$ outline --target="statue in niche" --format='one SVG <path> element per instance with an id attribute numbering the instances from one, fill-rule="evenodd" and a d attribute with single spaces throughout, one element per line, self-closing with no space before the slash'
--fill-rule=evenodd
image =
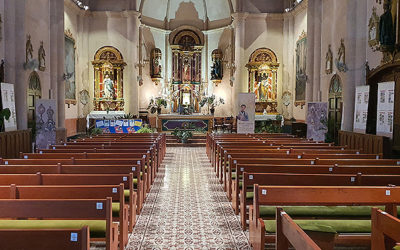
<path id="1" fill-rule="evenodd" d="M 41 43 L 40 47 L 38 51 L 39 66 L 39 70 L 44 71 L 45 71 L 46 67 L 46 58 L 45 60 L 46 55 L 43 43 L 43 41 L 41 41 Z"/>
<path id="2" fill-rule="evenodd" d="M 221 81 L 223 77 L 222 70 L 223 70 L 222 65 L 222 51 L 221 51 L 218 49 L 217 49 L 212 52 L 212 58 L 213 64 L 211 68 L 211 80 L 217 82 L 217 81 L 220 82 Z"/>
<path id="3" fill-rule="evenodd" d="M 391 2 L 389 1 L 384 3 L 384 14 L 381 15 L 379 25 L 379 40 L 381 47 L 381 51 L 391 51 L 394 49 L 395 41 L 395 32 L 392 13 L 391 10 Z"/>
<path id="4" fill-rule="evenodd" d="M 183 82 L 190 82 L 191 80 L 191 67 L 190 63 L 189 58 L 185 57 L 183 61 Z"/>
<path id="5" fill-rule="evenodd" d="M 151 77 L 153 80 L 154 81 L 158 81 L 162 78 L 161 76 L 162 72 L 161 59 L 161 50 L 157 48 L 156 48 L 152 50 L 151 55 L 151 62 L 152 60 L 151 67 Z"/>
<path id="6" fill-rule="evenodd" d="M 338 51 L 337 55 L 336 64 L 337 67 L 340 72 L 346 72 L 348 69 L 346 64 L 345 55 L 346 51 L 345 50 L 344 40 L 342 37 L 341 42 L 341 44 Z"/>
<path id="7" fill-rule="evenodd" d="M 103 82 L 104 88 L 104 97 L 110 99 L 114 99 L 114 92 L 115 92 L 114 88 L 114 84 L 108 73 L 107 73 Z"/>
<path id="8" fill-rule="evenodd" d="M 377 14 L 376 13 L 376 7 L 373 7 L 372 12 L 372 14 L 369 20 L 368 29 L 368 43 L 374 52 L 375 51 L 379 49 L 378 46 L 379 44 L 380 32 L 379 30 L 380 20 Z"/>
<path id="9" fill-rule="evenodd" d="M 331 74 L 332 72 L 333 56 L 332 50 L 331 49 L 331 45 L 329 44 L 327 53 L 326 54 L 326 61 L 325 70 L 326 74 Z"/>
<path id="10" fill-rule="evenodd" d="M 33 46 L 31 42 L 31 36 L 29 35 L 27 35 L 26 48 L 26 60 L 25 62 L 26 64 L 33 59 Z"/>

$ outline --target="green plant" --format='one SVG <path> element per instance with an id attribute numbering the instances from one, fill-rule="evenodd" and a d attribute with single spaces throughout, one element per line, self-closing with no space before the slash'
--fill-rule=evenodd
<path id="1" fill-rule="evenodd" d="M 136 133 L 154 133 L 154 129 L 150 128 L 146 125 L 145 126 L 139 129 Z"/>
<path id="2" fill-rule="evenodd" d="M 161 97 L 156 97 L 151 99 L 149 104 L 147 108 L 148 111 L 149 109 L 152 114 L 156 112 L 157 112 L 158 109 L 162 108 L 163 105 L 165 109 L 167 106 L 167 100 Z"/>
<path id="3" fill-rule="evenodd" d="M 255 133 L 280 133 L 282 132 L 282 128 L 281 126 L 270 122 L 263 121 L 258 125 L 257 125 L 255 129 Z M 278 119 L 277 120 L 278 122 Z M 279 123 L 280 125 L 280 122 Z"/>
<path id="4" fill-rule="evenodd" d="M 99 135 L 103 133 L 103 130 L 100 128 L 93 128 L 90 133 L 90 135 Z"/>
<path id="5" fill-rule="evenodd" d="M 125 114 L 122 116 L 117 117 L 117 119 L 135 119 L 138 117 L 136 115 L 129 113 L 127 114 Z"/>
<path id="6" fill-rule="evenodd" d="M 180 142 L 185 143 L 191 138 L 193 137 L 193 133 L 192 131 L 187 129 L 183 129 L 175 128 L 172 134 L 177 137 Z"/>
<path id="7" fill-rule="evenodd" d="M 225 104 L 224 99 L 222 98 L 217 99 L 215 95 L 212 95 L 208 97 L 203 97 L 199 104 L 202 108 L 206 103 L 208 107 L 209 108 L 214 108 L 222 104 Z"/>
<path id="8" fill-rule="evenodd" d="M 0 132 L 3 131 L 4 131 L 4 118 L 5 120 L 9 120 L 9 119 L 11 115 L 11 113 L 10 109 L 6 108 L 7 109 L 1 109 L 0 112 Z"/>

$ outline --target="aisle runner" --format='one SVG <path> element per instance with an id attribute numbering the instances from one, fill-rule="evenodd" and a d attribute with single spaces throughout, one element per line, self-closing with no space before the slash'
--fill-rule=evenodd
<path id="1" fill-rule="evenodd" d="M 146 202 L 132 234 L 127 249 L 250 249 L 246 235 L 241 229 L 240 224 L 231 207 L 221 186 L 217 180 L 205 153 L 205 148 L 168 148 L 162 167 L 148 196 Z"/>

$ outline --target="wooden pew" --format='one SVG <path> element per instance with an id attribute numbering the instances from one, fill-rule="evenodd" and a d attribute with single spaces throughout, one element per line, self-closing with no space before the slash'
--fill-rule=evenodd
<path id="1" fill-rule="evenodd" d="M 371 226 L 371 249 L 393 249 L 394 245 L 387 245 L 387 243 L 391 243 L 391 241 L 384 240 L 387 238 L 393 239 L 396 243 L 400 242 L 400 220 L 396 217 L 384 212 L 377 208 L 372 208 L 371 221 L 372 219 Z"/>
<path id="2" fill-rule="evenodd" d="M 89 225 L 92 220 L 101 220 L 105 222 L 105 232 L 106 250 L 114 250 L 118 249 L 118 225 L 112 221 L 112 201 L 111 197 L 106 199 L 78 200 L 48 200 L 13 200 L 8 199 L 0 200 L 0 223 L 4 229 L 12 222 L 12 228 L 29 229 L 33 227 L 36 228 L 40 225 L 45 225 L 47 220 L 56 220 L 58 225 L 48 226 L 41 226 L 48 229 L 62 229 L 76 225 L 83 224 L 72 220 L 86 220 Z M 9 220 L 9 218 L 26 218 L 23 220 Z M 26 220 L 29 219 L 37 219 L 39 218 L 42 220 Z M 97 240 L 99 239 L 91 238 L 91 240 Z"/>
<path id="3" fill-rule="evenodd" d="M 5 250 L 19 250 L 23 249 L 36 250 L 50 249 L 65 250 L 90 250 L 90 238 L 88 226 L 85 226 L 80 229 L 0 229 L 0 249 Z"/>
<path id="4" fill-rule="evenodd" d="M 278 250 L 289 250 L 289 244 L 295 248 L 293 249 L 306 250 L 321 250 L 321 248 L 302 230 L 282 208 L 277 207 L 276 216 L 276 237 L 275 248 Z"/>
<path id="5" fill-rule="evenodd" d="M 270 234 L 265 235 L 267 222 L 269 227 L 276 221 L 264 221 L 260 214 L 260 207 L 263 206 L 378 206 L 376 205 L 384 206 L 387 213 L 397 216 L 397 205 L 400 204 L 400 188 L 396 187 L 330 187 L 318 186 L 314 187 L 306 186 L 260 186 L 256 184 L 254 187 L 254 197 L 253 204 L 250 208 L 250 241 L 254 249 L 263 249 L 266 242 L 275 242 L 275 236 Z M 335 229 L 335 225 L 341 225 L 353 221 L 345 220 L 327 220 L 324 218 L 319 218 L 317 225 L 324 225 L 323 229 L 327 229 L 337 232 L 332 239 L 332 245 L 336 242 L 343 244 L 361 243 L 370 245 L 370 236 L 356 232 L 352 232 L 352 234 L 341 234 L 341 229 Z M 371 224 L 369 220 L 361 221 L 358 218 L 358 223 L 363 223 L 359 231 L 368 230 L 366 226 Z"/>
<path id="6" fill-rule="evenodd" d="M 35 174 L 39 172 L 43 174 L 104 174 L 110 175 L 115 174 L 128 174 L 132 173 L 134 179 L 137 180 L 136 191 L 137 198 L 136 199 L 136 213 L 139 214 L 143 206 L 145 191 L 143 187 L 143 182 L 140 177 L 140 167 L 141 166 L 137 165 L 133 167 L 130 165 L 112 166 L 104 165 L 106 166 L 98 165 L 99 166 L 91 165 L 87 166 L 79 165 L 63 165 L 60 164 L 56 165 L 4 165 L 0 167 L 0 174 Z"/>
<path id="7" fill-rule="evenodd" d="M 105 199 L 109 197 L 112 198 L 113 204 L 118 205 L 118 213 L 115 213 L 117 220 L 119 223 L 119 237 L 120 249 L 123 250 L 128 242 L 128 207 L 125 205 L 124 188 L 123 184 L 117 185 L 102 185 L 80 186 L 74 186 L 70 185 L 66 186 L 45 186 L 41 185 L 37 186 L 18 186 L 13 184 L 10 186 L 0 186 L 0 193 L 4 195 L 9 191 L 9 196 L 0 196 L 0 199 L 7 199 L 11 198 L 18 199 L 31 199 L 29 200 L 37 199 L 41 200 L 46 199 L 59 199 L 63 200 L 70 199 Z"/>

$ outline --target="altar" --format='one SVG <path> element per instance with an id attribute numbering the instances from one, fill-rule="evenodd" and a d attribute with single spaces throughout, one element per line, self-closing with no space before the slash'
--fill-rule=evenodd
<path id="1" fill-rule="evenodd" d="M 190 115 L 168 114 L 159 114 L 158 117 L 157 128 L 159 132 L 163 132 L 172 131 L 176 128 L 183 129 L 189 129 L 193 130 L 197 129 L 201 129 L 205 132 L 212 132 L 213 126 L 213 122 L 214 116 L 197 114 Z"/>
<path id="2" fill-rule="evenodd" d="M 118 119 L 124 116 L 126 112 L 122 111 L 93 111 L 89 114 L 88 114 L 86 118 L 87 122 L 87 126 L 88 130 L 90 126 L 90 121 L 93 120 L 102 119 L 107 120 Z"/>

